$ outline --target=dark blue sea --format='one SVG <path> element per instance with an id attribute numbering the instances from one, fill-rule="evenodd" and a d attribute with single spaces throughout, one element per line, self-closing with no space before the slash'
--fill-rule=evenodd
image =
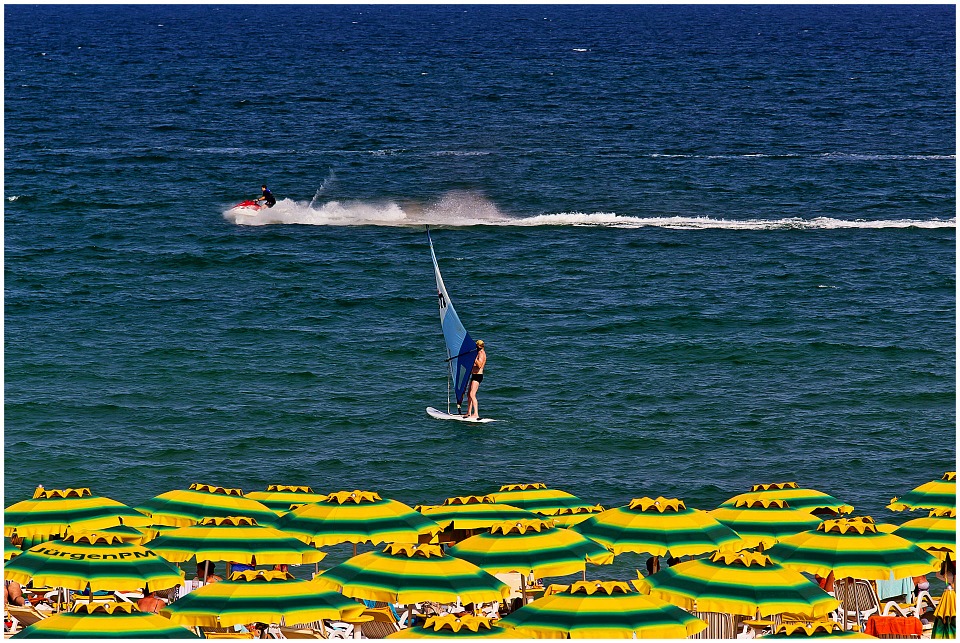
<path id="1" fill-rule="evenodd" d="M 884 508 L 890 498 L 956 468 L 956 10 L 953 6 L 251 5 L 5 5 L 4 10 L 4 504 L 27 498 L 35 487 L 84 487 L 132 505 L 194 481 L 258 491 L 270 483 L 307 484 L 319 492 L 364 488 L 412 505 L 490 491 L 511 482 L 541 482 L 611 507 L 645 495 L 676 497 L 705 510 L 761 482 L 793 481 L 833 494 L 878 519 L 903 521 Z M 430 224 L 446 286 L 468 331 L 486 342 L 489 362 L 480 392 L 481 412 L 499 422 L 476 427 L 430 419 L 424 407 L 446 405 L 446 370 L 425 224 Z M 254 216 L 231 207 L 258 195 L 263 182 L 278 196 L 277 206 Z"/>

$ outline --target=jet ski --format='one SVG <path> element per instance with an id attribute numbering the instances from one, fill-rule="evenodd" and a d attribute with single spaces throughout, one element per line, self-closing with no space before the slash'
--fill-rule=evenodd
<path id="1" fill-rule="evenodd" d="M 256 201 L 252 200 L 245 200 L 236 205 L 231 209 L 253 212 L 259 211 L 263 206 Z"/>

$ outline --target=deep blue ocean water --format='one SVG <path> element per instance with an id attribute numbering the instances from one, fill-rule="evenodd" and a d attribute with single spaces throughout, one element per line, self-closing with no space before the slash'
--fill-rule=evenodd
<path id="1" fill-rule="evenodd" d="M 84 486 L 132 505 L 195 481 L 256 491 L 269 483 L 308 484 L 320 492 L 365 488 L 413 505 L 497 489 L 500 484 L 536 480 L 612 507 L 644 495 L 678 496 L 705 510 L 759 482 L 793 481 L 831 493 L 884 520 L 889 499 L 956 467 L 956 10 L 950 6 L 8 6 L 4 6 L 5 505 L 29 496 L 34 487 Z M 424 223 L 432 224 L 440 267 L 464 324 L 489 347 L 480 411 L 500 421 L 478 429 L 429 419 L 423 408 L 446 405 L 446 370 Z M 279 196 L 277 207 L 257 216 L 239 215 L 230 206 L 258 194 L 263 181 Z"/>

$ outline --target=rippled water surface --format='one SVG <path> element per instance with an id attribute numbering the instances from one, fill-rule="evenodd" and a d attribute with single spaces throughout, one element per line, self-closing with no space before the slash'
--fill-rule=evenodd
<path id="1" fill-rule="evenodd" d="M 539 481 L 611 507 L 643 495 L 676 496 L 707 509 L 756 483 L 793 480 L 835 495 L 882 519 L 889 498 L 955 468 L 955 24 L 953 7 L 353 6 L 7 6 L 5 10 L 5 505 L 29 495 L 34 487 L 84 486 L 132 505 L 194 481 L 257 490 L 269 483 L 308 484 L 322 492 L 361 487 L 413 504 L 495 489 L 508 482 Z M 446 404 L 445 358 L 423 224 L 432 224 L 440 267 L 463 322 L 490 351 L 480 410 L 500 422 L 477 428 L 431 420 L 423 408 Z M 257 193 L 263 181 L 279 196 L 278 206 L 255 217 L 230 208 Z"/>

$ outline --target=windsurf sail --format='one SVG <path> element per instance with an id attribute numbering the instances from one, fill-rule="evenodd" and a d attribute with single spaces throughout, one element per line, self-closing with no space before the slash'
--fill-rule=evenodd
<path id="1" fill-rule="evenodd" d="M 446 346 L 448 373 L 453 383 L 453 389 L 459 410 L 462 403 L 470 378 L 477 351 L 476 345 L 461 322 L 453 306 L 441 275 L 428 228 L 427 233 L 436 279 L 441 326 Z"/>

